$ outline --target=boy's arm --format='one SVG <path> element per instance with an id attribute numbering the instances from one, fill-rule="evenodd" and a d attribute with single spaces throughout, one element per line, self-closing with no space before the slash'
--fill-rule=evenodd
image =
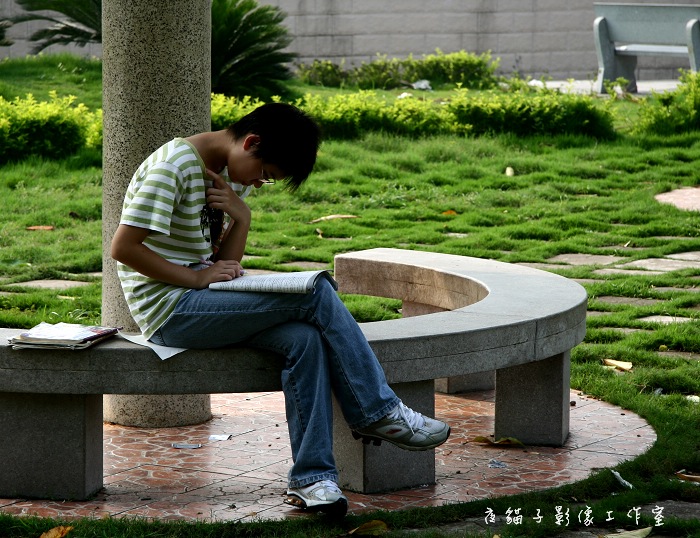
<path id="1" fill-rule="evenodd" d="M 233 260 L 240 261 L 244 254 L 249 228 L 249 223 L 245 223 L 240 221 L 232 221 L 227 228 L 216 255 L 216 260 Z"/>
<path id="2" fill-rule="evenodd" d="M 214 265 L 198 271 L 185 266 L 181 266 L 168 261 L 145 246 L 143 242 L 150 232 L 148 229 L 120 224 L 116 231 L 111 244 L 111 254 L 112 258 L 126 265 L 135 271 L 150 278 L 173 285 L 187 288 L 198 289 L 206 288 L 209 283 L 230 280 L 241 275 L 242 270 L 239 262 L 235 260 L 218 260 Z"/>
<path id="3" fill-rule="evenodd" d="M 207 169 L 207 174 L 213 181 L 213 186 L 207 190 L 207 202 L 211 207 L 223 210 L 231 217 L 231 222 L 225 233 L 216 256 L 216 260 L 233 260 L 240 261 L 244 254 L 251 218 L 250 208 L 226 182 L 222 176 Z"/>

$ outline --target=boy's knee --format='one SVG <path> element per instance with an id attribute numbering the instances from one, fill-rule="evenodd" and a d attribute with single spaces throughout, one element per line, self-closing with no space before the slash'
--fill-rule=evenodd
<path id="1" fill-rule="evenodd" d="M 333 285 L 326 279 L 322 279 L 317 282 L 314 291 L 312 295 L 327 301 L 327 296 L 331 295 L 330 296 L 335 299 L 339 299 L 337 292 Z"/>
<path id="2" fill-rule="evenodd" d="M 302 346 L 307 347 L 310 345 L 318 345 L 322 338 L 321 334 L 317 327 L 304 321 L 289 321 L 278 327 L 278 330 L 284 331 L 283 339 L 293 344 L 293 346 Z"/>
<path id="3" fill-rule="evenodd" d="M 322 341 L 322 336 L 320 330 L 314 325 L 307 323 L 299 323 L 295 328 L 296 333 L 294 338 L 300 341 L 311 343 L 316 343 Z"/>

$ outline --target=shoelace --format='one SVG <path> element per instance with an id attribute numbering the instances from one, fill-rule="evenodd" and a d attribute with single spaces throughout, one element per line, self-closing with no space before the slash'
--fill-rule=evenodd
<path id="1" fill-rule="evenodd" d="M 416 429 L 422 427 L 425 423 L 425 418 L 419 413 L 414 411 L 401 402 L 400 402 L 398 406 L 390 413 L 388 417 L 393 420 L 402 419 L 411 430 L 414 434 Z"/>
<path id="2" fill-rule="evenodd" d="M 331 491 L 335 493 L 341 493 L 341 491 L 336 484 L 336 483 L 330 480 L 323 480 L 318 483 L 313 484 L 315 490 L 319 485 L 323 488 L 324 492 L 324 500 L 325 498 L 325 490 Z"/>

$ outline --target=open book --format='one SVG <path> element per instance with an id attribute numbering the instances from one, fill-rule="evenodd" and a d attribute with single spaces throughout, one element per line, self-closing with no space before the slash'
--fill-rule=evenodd
<path id="1" fill-rule="evenodd" d="M 119 329 L 115 327 L 89 326 L 78 324 L 62 323 L 52 324 L 44 322 L 9 340 L 13 349 L 33 348 L 64 349 L 82 349 L 93 345 L 116 334 Z"/>
<path id="2" fill-rule="evenodd" d="M 319 279 L 327 279 L 337 291 L 338 287 L 336 282 L 327 270 L 317 270 L 315 271 L 308 271 L 254 275 L 244 275 L 229 281 L 210 283 L 209 288 L 214 290 L 235 291 L 260 292 L 295 293 L 312 293 Z"/>

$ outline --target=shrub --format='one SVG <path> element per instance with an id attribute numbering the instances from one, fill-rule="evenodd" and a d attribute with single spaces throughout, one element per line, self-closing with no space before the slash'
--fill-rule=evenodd
<path id="1" fill-rule="evenodd" d="M 345 139 L 358 138 L 368 131 L 379 130 L 386 126 L 386 102 L 376 98 L 376 93 L 369 91 L 360 91 L 352 94 L 340 94 L 324 99 L 317 95 L 306 94 L 303 99 L 297 102 L 298 106 L 315 118 L 320 125 L 324 138 Z"/>
<path id="2" fill-rule="evenodd" d="M 359 137 L 371 130 L 416 137 L 443 134 L 458 134 L 512 133 L 520 136 L 574 134 L 609 139 L 615 136 L 612 117 L 608 110 L 598 107 L 591 97 L 545 91 L 534 94 L 507 94 L 487 93 L 476 96 L 469 95 L 464 89 L 458 89 L 452 99 L 444 103 L 412 98 L 392 100 L 381 98 L 371 91 L 362 91 L 352 94 L 337 95 L 324 99 L 316 95 L 307 95 L 297 103 L 318 121 L 326 137 L 346 139 Z"/>
<path id="3" fill-rule="evenodd" d="M 0 19 L 0 46 L 9 46 L 13 44 L 13 41 L 6 36 L 7 29 L 11 27 L 12 23 L 6 19 Z"/>
<path id="4" fill-rule="evenodd" d="M 74 97 L 58 98 L 53 91 L 49 102 L 37 102 L 30 94 L 24 99 L 17 98 L 12 101 L 8 101 L 0 97 L 0 163 L 22 159 L 29 155 L 36 155 L 48 158 L 62 158 L 72 154 L 85 145 L 88 126 L 93 117 L 82 104 L 73 107 Z"/>
<path id="5" fill-rule="evenodd" d="M 651 133 L 663 136 L 684 133 L 700 129 L 700 73 L 682 72 L 679 85 L 676 90 L 655 95 L 641 103 L 638 121 L 634 129 L 634 133 Z"/>
<path id="6" fill-rule="evenodd" d="M 388 60 L 386 56 L 378 55 L 374 61 L 367 63 L 363 62 L 360 66 L 356 67 L 350 71 L 349 76 L 350 85 L 362 89 L 390 89 L 399 87 L 403 84 L 408 84 L 408 79 L 404 77 L 404 71 L 403 66 L 405 61 L 399 60 L 395 58 Z"/>
<path id="7" fill-rule="evenodd" d="M 328 60 L 320 60 L 316 59 L 310 65 L 306 64 L 298 64 L 296 76 L 299 80 L 308 85 L 329 87 L 344 88 L 348 82 L 349 76 L 348 72 L 343 69 L 344 61 L 339 64 L 336 64 Z"/>
<path id="8" fill-rule="evenodd" d="M 242 98 L 231 97 L 219 94 L 212 94 L 211 107 L 211 124 L 212 130 L 218 130 L 225 129 L 230 125 L 264 103 L 259 99 L 246 96 Z"/>
<path id="9" fill-rule="evenodd" d="M 419 98 L 392 99 L 378 96 L 375 92 L 367 90 L 324 97 L 308 94 L 294 103 L 315 118 L 321 127 L 325 139 L 355 139 L 372 131 L 414 137 L 453 134 L 513 133 L 520 136 L 570 134 L 585 135 L 604 139 L 614 137 L 612 117 L 608 109 L 597 106 L 591 97 L 547 91 L 523 94 L 504 94 L 489 92 L 473 96 L 461 88 L 456 90 L 452 99 L 438 102 Z M 20 159 L 31 154 L 52 158 L 66 157 L 82 147 L 99 150 L 102 146 L 102 109 L 90 113 L 84 105 L 73 105 L 74 97 L 58 98 L 53 91 L 49 102 L 38 102 L 32 97 L 10 101 L 0 98 L 0 162 Z M 211 129 L 224 129 L 262 104 L 262 100 L 246 96 L 242 98 L 211 94 Z"/>
<path id="10" fill-rule="evenodd" d="M 324 99 L 317 95 L 308 94 L 296 104 L 317 120 L 325 138 L 342 139 L 351 139 L 360 137 L 370 132 L 381 132 L 416 137 L 428 136 L 451 132 L 451 119 L 445 112 L 444 107 L 437 106 L 430 101 L 415 99 L 400 99 L 392 102 L 377 96 L 374 91 L 362 90 L 355 93 L 337 95 Z"/>
<path id="11" fill-rule="evenodd" d="M 86 119 L 85 146 L 91 149 L 102 149 L 103 145 L 103 110 L 98 108 L 95 112 L 90 114 Z"/>
<path id="12" fill-rule="evenodd" d="M 476 96 L 469 95 L 462 90 L 458 90 L 454 99 L 447 105 L 457 124 L 471 126 L 473 134 L 496 133 L 511 133 L 522 136 L 541 135 L 579 134 L 608 140 L 616 135 L 611 114 L 597 105 L 591 97 L 571 94 L 564 94 L 554 91 L 542 90 L 534 94 L 520 92 L 505 94 L 486 93 Z"/>
<path id="13" fill-rule="evenodd" d="M 409 98 L 396 100 L 389 109 L 387 115 L 391 118 L 392 126 L 391 132 L 398 134 L 415 137 L 435 135 L 451 131 L 451 117 L 446 107 L 438 105 L 426 100 Z M 465 129 L 458 134 L 463 134 L 471 129 Z"/>
<path id="14" fill-rule="evenodd" d="M 499 61 L 492 61 L 490 53 L 477 55 L 463 51 L 447 54 L 437 49 L 434 55 L 425 55 L 420 60 L 410 56 L 405 59 L 388 59 L 386 55 L 379 55 L 372 61 L 347 70 L 343 69 L 344 62 L 338 65 L 328 61 L 314 61 L 311 65 L 299 64 L 297 75 L 303 83 L 333 87 L 355 87 L 361 89 L 390 89 L 408 85 L 418 80 L 429 80 L 432 85 L 451 84 L 459 84 L 466 88 L 485 89 L 495 87 L 498 78 L 494 74 Z"/>
<path id="15" fill-rule="evenodd" d="M 444 84 L 452 84 L 473 89 L 486 89 L 494 87 L 497 81 L 494 73 L 498 66 L 498 60 L 493 61 L 489 52 L 477 55 L 463 51 L 446 54 L 438 49 L 434 55 L 425 55 L 421 61 L 414 61 L 411 56 L 405 63 L 404 70 L 408 79 L 412 81 L 426 79 L 435 85 Z"/>
<path id="16" fill-rule="evenodd" d="M 297 56 L 293 53 L 283 51 L 293 40 L 283 23 L 286 16 L 279 8 L 272 6 L 259 6 L 255 0 L 212 0 L 212 42 L 211 83 L 213 92 L 237 97 L 252 96 L 268 99 L 275 95 L 285 95 L 290 93 L 285 84 L 293 75 L 288 66 Z"/>

